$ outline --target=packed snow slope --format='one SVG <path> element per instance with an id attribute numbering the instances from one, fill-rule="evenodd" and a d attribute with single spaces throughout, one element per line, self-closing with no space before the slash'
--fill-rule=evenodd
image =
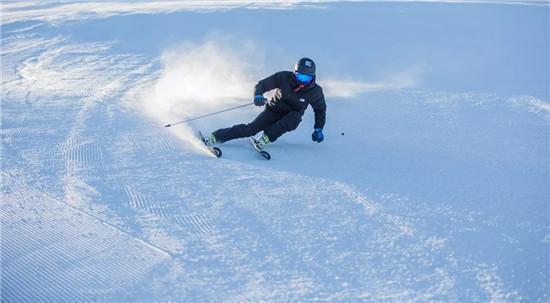
<path id="1" fill-rule="evenodd" d="M 234 1 L 202 1 L 109 3 L 8 1 L 2 3 L 1 206 L 1 301 L 6 302 L 155 302 L 550 302 L 549 115 L 548 4 L 538 1 L 515 1 L 511 3 L 364 2 Z M 165 124 L 250 102 L 254 83 L 276 71 L 289 70 L 302 55 L 314 58 L 318 65 L 318 81 L 324 88 L 328 105 L 325 143 L 312 143 L 313 112 L 308 110 L 300 127 L 270 146 L 271 162 L 260 158 L 243 139 L 223 144 L 224 156 L 218 160 L 203 150 L 193 134 L 199 129 L 206 132 L 252 119 L 262 110 L 253 106 L 167 129 Z"/>

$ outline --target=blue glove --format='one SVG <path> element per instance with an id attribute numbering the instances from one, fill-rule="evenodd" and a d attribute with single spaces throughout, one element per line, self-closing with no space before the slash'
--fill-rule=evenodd
<path id="1" fill-rule="evenodd" d="M 263 95 L 256 95 L 254 98 L 254 104 L 257 106 L 264 106 L 266 104 L 267 100 Z"/>
<path id="2" fill-rule="evenodd" d="M 316 128 L 312 134 L 312 140 L 319 143 L 323 141 L 324 139 L 324 135 L 322 131 L 322 128 Z"/>

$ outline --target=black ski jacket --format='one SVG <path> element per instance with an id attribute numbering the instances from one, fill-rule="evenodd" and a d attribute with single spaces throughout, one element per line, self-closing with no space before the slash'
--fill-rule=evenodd
<path id="1" fill-rule="evenodd" d="M 311 105 L 315 114 L 315 123 L 314 128 L 324 128 L 326 117 L 326 105 L 322 88 L 314 80 L 306 86 L 300 87 L 292 72 L 288 71 L 280 71 L 258 82 L 255 88 L 255 95 L 261 95 L 266 92 L 274 89 L 278 89 L 278 91 L 273 99 L 268 102 L 267 107 L 270 110 L 277 113 L 288 113 L 292 111 L 299 112 L 302 116 L 309 105 Z"/>

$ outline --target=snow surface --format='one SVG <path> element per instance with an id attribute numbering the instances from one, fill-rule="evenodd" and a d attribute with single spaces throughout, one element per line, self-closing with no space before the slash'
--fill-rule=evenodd
<path id="1" fill-rule="evenodd" d="M 370 1 L 366 2 L 296 1 L 164 1 L 144 2 L 8 1 L 2 3 L 1 40 L 2 84 L 1 300 L 7 302 L 91 301 L 278 302 L 360 302 L 550 302 L 549 76 L 548 41 L 549 7 L 546 1 Z M 223 144 L 224 157 L 216 160 L 201 147 L 194 135 L 197 128 L 206 131 L 253 119 L 261 109 L 249 107 L 185 125 L 164 129 L 164 124 L 247 103 L 257 80 L 279 70 L 289 70 L 301 55 L 315 58 L 328 103 L 326 141 L 318 145 L 310 141 L 314 115 L 308 110 L 300 127 L 268 148 L 274 158 L 267 162 L 253 152 L 245 139 Z"/>

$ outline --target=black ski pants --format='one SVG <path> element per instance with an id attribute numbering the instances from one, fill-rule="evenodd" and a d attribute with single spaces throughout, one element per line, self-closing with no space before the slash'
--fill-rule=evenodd
<path id="1" fill-rule="evenodd" d="M 277 113 L 265 108 L 253 121 L 247 124 L 240 124 L 227 128 L 217 130 L 213 133 L 217 141 L 222 143 L 233 139 L 253 136 L 262 131 L 268 136 L 271 142 L 275 142 L 281 135 L 297 128 L 301 121 L 302 114 L 297 111 L 293 111 L 286 113 Z"/>

